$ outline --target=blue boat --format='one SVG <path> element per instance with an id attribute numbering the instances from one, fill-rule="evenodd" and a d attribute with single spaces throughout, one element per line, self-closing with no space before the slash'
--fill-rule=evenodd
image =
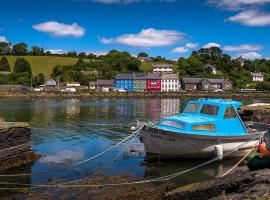
<path id="1" fill-rule="evenodd" d="M 241 156 L 248 150 L 258 143 L 259 137 L 267 131 L 260 128 L 256 128 L 256 123 L 249 123 L 249 125 L 244 124 L 236 110 L 242 105 L 242 102 L 226 99 L 206 99 L 193 100 L 189 102 L 184 110 L 181 114 L 161 119 L 158 124 L 146 126 L 143 130 L 140 138 L 145 147 L 148 158 L 205 158 L 217 156 L 222 157 L 225 153 L 229 152 L 238 147 L 238 150 L 229 155 L 232 156 Z M 248 141 L 252 141 L 245 144 L 244 143 Z"/>

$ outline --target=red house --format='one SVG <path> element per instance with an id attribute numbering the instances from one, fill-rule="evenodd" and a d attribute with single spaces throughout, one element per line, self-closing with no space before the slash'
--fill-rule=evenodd
<path id="1" fill-rule="evenodd" d="M 157 74 L 151 73 L 147 75 L 146 74 L 145 80 L 146 78 L 146 90 L 150 92 L 153 91 L 161 91 L 161 79 L 160 74 Z"/>

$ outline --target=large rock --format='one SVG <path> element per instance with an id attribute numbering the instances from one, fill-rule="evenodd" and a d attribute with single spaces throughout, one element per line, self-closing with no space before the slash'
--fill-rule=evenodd
<path id="1" fill-rule="evenodd" d="M 0 171 L 3 171 L 9 168 L 19 166 L 27 163 L 32 162 L 37 159 L 37 156 L 33 153 L 30 140 L 31 132 L 29 128 L 25 127 L 2 127 L 4 126 L 0 127 Z"/>

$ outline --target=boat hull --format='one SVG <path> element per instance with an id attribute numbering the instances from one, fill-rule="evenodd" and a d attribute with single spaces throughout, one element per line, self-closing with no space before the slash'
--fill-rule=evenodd
<path id="1" fill-rule="evenodd" d="M 245 153 L 255 145 L 258 144 L 258 139 L 259 134 L 253 134 L 242 136 L 213 136 L 199 135 L 180 133 L 153 128 L 149 127 L 145 127 L 141 135 L 141 142 L 144 144 L 147 155 L 147 158 L 152 159 L 192 158 L 209 158 L 217 156 L 215 150 L 217 145 L 221 146 L 223 154 L 225 154 L 240 146 L 242 144 L 250 140 L 250 142 L 245 144 L 226 157 L 236 157 L 244 155 Z"/>

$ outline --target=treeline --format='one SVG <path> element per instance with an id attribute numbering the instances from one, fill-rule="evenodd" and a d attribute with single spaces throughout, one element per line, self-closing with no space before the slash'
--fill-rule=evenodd
<path id="1" fill-rule="evenodd" d="M 210 48 L 202 48 L 196 51 L 193 51 L 191 55 L 187 58 L 180 57 L 177 63 L 177 67 L 181 77 L 198 77 L 221 78 L 227 78 L 233 81 L 234 87 L 238 88 L 245 87 L 259 87 L 269 85 L 270 77 L 270 61 L 265 59 L 257 59 L 253 61 L 240 58 L 235 59 L 231 58 L 228 54 L 223 53 L 221 49 L 217 47 L 212 47 Z M 252 82 L 251 72 L 261 72 L 264 77 L 265 83 L 258 83 Z M 212 72 L 212 68 L 209 65 L 215 66 L 217 72 L 215 76 Z"/>
<path id="2" fill-rule="evenodd" d="M 86 60 L 80 57 L 75 65 L 64 66 L 62 65 L 58 65 L 54 67 L 51 76 L 53 79 L 57 79 L 61 82 L 71 82 L 75 81 L 85 85 L 92 81 L 98 79 L 96 78 L 103 79 L 114 79 L 117 73 L 121 72 L 124 73 L 132 73 L 140 71 L 139 67 L 141 63 L 139 60 L 133 57 L 126 51 L 120 52 L 121 51 L 112 50 L 107 54 L 103 56 L 101 60 Z"/>

